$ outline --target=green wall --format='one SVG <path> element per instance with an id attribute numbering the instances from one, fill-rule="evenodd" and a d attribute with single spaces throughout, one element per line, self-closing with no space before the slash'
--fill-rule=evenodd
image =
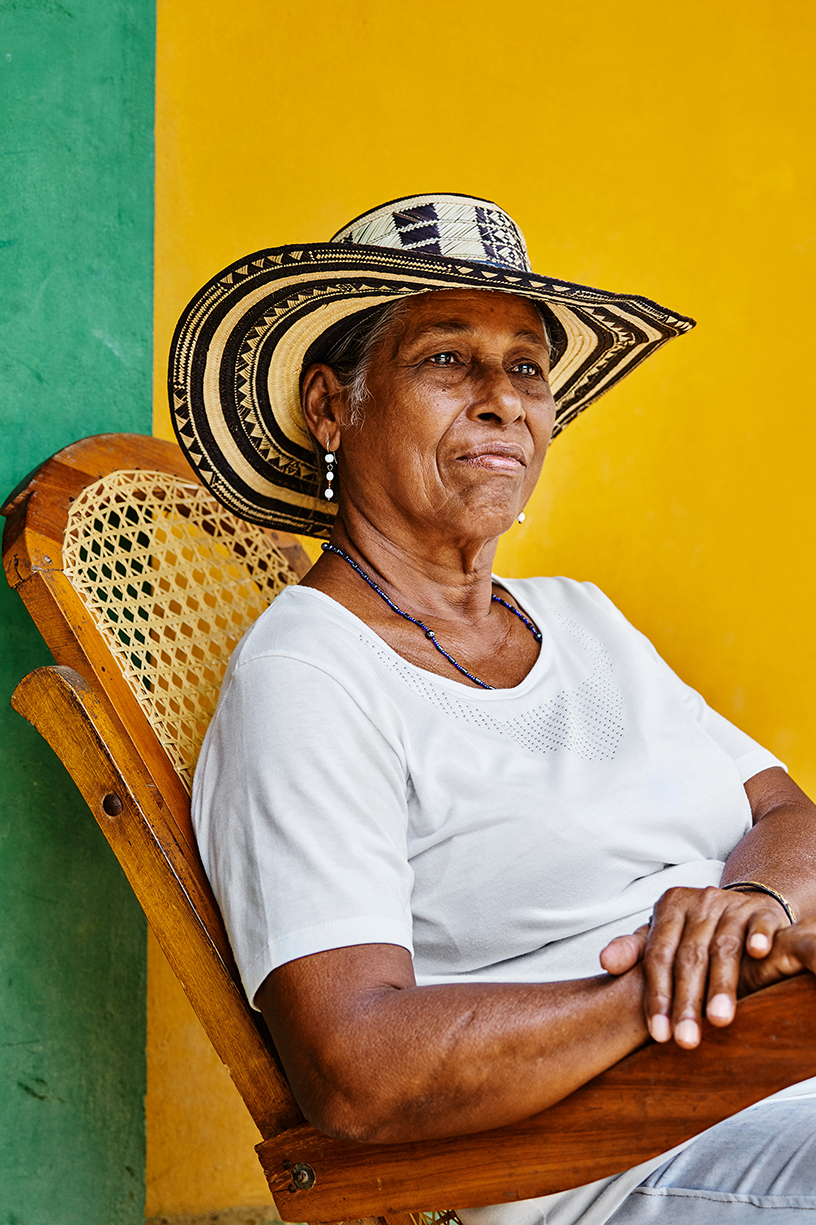
<path id="1" fill-rule="evenodd" d="M 154 0 L 12 0 L 0 3 L 0 197 L 0 492 L 6 493 L 41 460 L 76 438 L 105 430 L 150 431 L 152 292 Z M 19 598 L 0 584 L 0 1136 L 0 1225 L 133 1225 L 144 1218 L 145 928 L 141 914 L 109 848 L 66 774 L 38 735 L 8 708 L 8 696 L 23 673 L 50 659 Z"/>

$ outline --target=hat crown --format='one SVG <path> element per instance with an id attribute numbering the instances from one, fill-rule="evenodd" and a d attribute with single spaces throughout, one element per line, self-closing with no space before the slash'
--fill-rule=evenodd
<path id="1" fill-rule="evenodd" d="M 367 211 L 332 236 L 331 242 L 363 246 L 392 248 L 413 254 L 427 254 L 488 264 L 507 269 L 530 272 L 531 268 L 523 234 L 509 215 L 491 201 L 462 195 L 437 193 L 400 198 Z"/>

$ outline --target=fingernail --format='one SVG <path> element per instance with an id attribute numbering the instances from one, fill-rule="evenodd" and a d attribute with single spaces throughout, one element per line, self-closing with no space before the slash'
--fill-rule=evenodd
<path id="1" fill-rule="evenodd" d="M 649 1021 L 649 1029 L 651 1036 L 656 1042 L 663 1043 L 667 1042 L 670 1038 L 671 1034 L 669 1020 L 665 1015 L 658 1014 L 651 1017 Z"/>
<path id="2" fill-rule="evenodd" d="M 732 1001 L 728 995 L 721 993 L 712 997 L 707 1006 L 707 1015 L 710 1019 L 715 1018 L 718 1020 L 729 1021 L 733 1018 L 734 1010 Z"/>
<path id="3" fill-rule="evenodd" d="M 756 952 L 765 953 L 770 949 L 770 941 L 766 934 L 756 932 L 751 935 L 748 940 L 748 947 Z"/>
<path id="4" fill-rule="evenodd" d="M 681 1046 L 688 1047 L 692 1047 L 698 1045 L 700 1040 L 700 1031 L 699 1027 L 695 1021 L 688 1019 L 680 1021 L 675 1028 L 675 1039 Z"/>

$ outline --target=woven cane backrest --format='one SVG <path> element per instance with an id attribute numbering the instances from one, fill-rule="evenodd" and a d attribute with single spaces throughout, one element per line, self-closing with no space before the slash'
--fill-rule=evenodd
<path id="1" fill-rule="evenodd" d="M 200 484 L 160 471 L 117 471 L 86 487 L 71 505 L 63 545 L 63 571 L 87 606 L 126 680 L 188 791 L 201 743 L 214 710 L 227 662 L 240 637 L 284 587 L 299 580 L 267 532 L 228 513 Z"/>
<path id="2" fill-rule="evenodd" d="M 414 1225 L 461 1225 L 460 1219 L 454 1210 L 439 1211 L 413 1212 L 407 1214 Z"/>

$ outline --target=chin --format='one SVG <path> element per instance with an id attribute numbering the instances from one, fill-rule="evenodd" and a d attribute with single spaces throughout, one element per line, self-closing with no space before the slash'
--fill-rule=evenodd
<path id="1" fill-rule="evenodd" d="M 462 524 L 466 534 L 471 538 L 480 537 L 486 541 L 501 535 L 507 531 L 515 524 L 520 511 L 518 507 L 509 508 L 505 506 L 498 508 L 494 506 L 490 507 L 478 506 L 469 508 Z"/>

